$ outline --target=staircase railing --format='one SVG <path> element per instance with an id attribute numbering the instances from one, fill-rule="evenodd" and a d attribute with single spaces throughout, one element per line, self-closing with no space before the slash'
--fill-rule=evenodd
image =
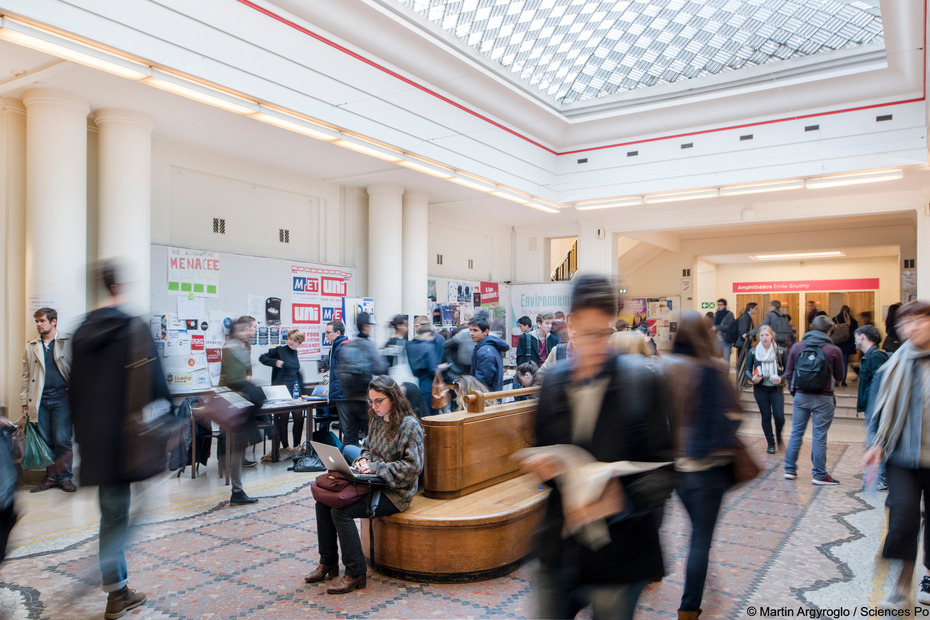
<path id="1" fill-rule="evenodd" d="M 551 272 L 551 281 L 566 281 L 570 280 L 578 269 L 578 242 L 576 238 L 566 255 L 558 266 Z"/>

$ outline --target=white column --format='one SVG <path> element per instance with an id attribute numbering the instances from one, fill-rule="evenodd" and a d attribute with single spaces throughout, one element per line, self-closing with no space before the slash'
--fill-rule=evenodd
<path id="1" fill-rule="evenodd" d="M 95 122 L 99 129 L 98 144 L 99 211 L 98 222 L 99 241 L 97 257 L 101 259 L 117 259 L 123 267 L 123 275 L 128 285 L 124 291 L 129 310 L 135 314 L 147 314 L 151 307 L 150 288 L 151 224 L 151 135 L 154 125 L 150 116 L 135 111 L 116 109 L 102 109 L 95 112 Z"/>
<path id="2" fill-rule="evenodd" d="M 367 188 L 369 199 L 368 296 L 374 298 L 376 317 L 379 324 L 376 330 L 376 343 L 381 344 L 382 336 L 387 333 L 386 326 L 393 315 L 402 312 L 402 291 L 403 263 L 402 257 L 403 229 L 402 221 L 403 213 L 402 203 L 404 187 L 394 184 L 376 184 Z"/>
<path id="3" fill-rule="evenodd" d="M 930 205 L 926 204 L 922 208 L 917 210 L 917 220 L 916 224 L 917 234 L 916 259 L 917 281 L 917 298 L 924 301 L 930 301 Z"/>
<path id="4" fill-rule="evenodd" d="M 427 313 L 428 248 L 428 196 L 425 192 L 407 191 L 403 197 L 403 233 L 402 237 L 403 265 L 402 312 L 411 316 Z"/>
<path id="5" fill-rule="evenodd" d="M 0 403 L 13 413 L 20 411 L 19 391 L 22 366 L 21 360 L 27 334 L 35 334 L 34 323 L 28 324 L 25 317 L 25 275 L 24 268 L 26 253 L 25 167 L 26 159 L 26 110 L 20 101 L 0 97 L 0 196 L 5 197 L 0 202 L 0 228 L 2 241 L 0 279 L 4 279 L 5 285 L 0 287 L 0 327 L 5 335 L 5 341 L 0 347 Z"/>
<path id="6" fill-rule="evenodd" d="M 33 295 L 55 300 L 59 314 L 59 327 L 71 332 L 82 319 L 87 303 L 86 236 L 87 188 L 87 119 L 90 109 L 88 102 L 79 96 L 66 92 L 47 89 L 31 89 L 24 93 L 23 101 L 27 109 L 26 178 L 26 299 Z"/>

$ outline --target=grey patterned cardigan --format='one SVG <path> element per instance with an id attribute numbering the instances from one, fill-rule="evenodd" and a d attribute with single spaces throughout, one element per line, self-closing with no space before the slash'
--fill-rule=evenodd
<path id="1" fill-rule="evenodd" d="M 407 416 L 403 419 L 395 437 L 388 436 L 387 424 L 381 417 L 375 416 L 369 421 L 369 433 L 360 457 L 370 460 L 370 471 L 384 480 L 388 487 L 384 492 L 399 511 L 404 511 L 409 507 L 418 488 L 418 478 L 423 468 L 424 454 L 424 435 L 421 425 L 415 416 Z"/>

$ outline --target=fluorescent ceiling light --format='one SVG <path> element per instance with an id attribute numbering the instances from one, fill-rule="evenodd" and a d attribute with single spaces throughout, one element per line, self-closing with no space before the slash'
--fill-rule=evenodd
<path id="1" fill-rule="evenodd" d="M 822 251 L 820 252 L 809 252 L 778 254 L 769 254 L 750 256 L 750 259 L 758 261 L 794 260 L 805 259 L 819 258 L 842 257 L 847 255 L 842 251 Z"/>
<path id="2" fill-rule="evenodd" d="M 534 201 L 526 202 L 526 206 L 548 213 L 555 214 L 561 212 L 557 209 Z"/>
<path id="3" fill-rule="evenodd" d="M 575 209 L 581 211 L 594 210 L 601 209 L 643 205 L 643 196 L 637 196 L 635 197 L 621 198 L 612 200 L 593 202 L 577 203 Z"/>
<path id="4" fill-rule="evenodd" d="M 369 146 L 352 140 L 343 138 L 336 141 L 335 144 L 342 146 L 351 150 L 383 160 L 395 163 L 400 162 L 402 158 L 399 152 L 395 154 L 385 150 L 380 149 L 384 147 L 377 147 L 373 144 Z"/>
<path id="5" fill-rule="evenodd" d="M 453 179 L 453 174 L 451 170 L 433 165 L 429 165 L 408 159 L 405 159 L 398 162 L 401 166 L 443 179 Z"/>
<path id="6" fill-rule="evenodd" d="M 802 179 L 789 180 L 750 184 L 729 186 L 720 188 L 718 193 L 722 196 L 734 196 L 770 192 L 805 188 L 805 181 Z"/>
<path id="7" fill-rule="evenodd" d="M 0 38 L 7 41 L 67 60 L 136 81 L 144 79 L 152 74 L 149 67 L 119 56 L 108 51 L 70 38 L 57 33 L 16 21 L 4 16 L 0 28 Z"/>
<path id="8" fill-rule="evenodd" d="M 476 181 L 460 177 L 454 177 L 449 179 L 451 182 L 473 189 L 484 192 L 489 192 L 495 191 L 495 188 L 489 185 L 480 183 Z"/>
<path id="9" fill-rule="evenodd" d="M 338 139 L 338 133 L 330 130 L 320 125 L 311 124 L 311 122 L 296 117 L 292 120 L 264 112 L 252 114 L 251 118 L 291 131 L 298 133 L 317 139 L 327 141 L 332 141 Z"/>
<path id="10" fill-rule="evenodd" d="M 643 198 L 643 202 L 650 204 L 691 200 L 718 196 L 718 189 L 713 188 L 707 189 L 667 193 L 646 194 Z"/>
<path id="11" fill-rule="evenodd" d="M 144 79 L 142 83 L 203 103 L 229 111 L 237 114 L 250 115 L 259 111 L 258 103 L 251 102 L 211 88 L 206 86 L 187 81 L 186 78 L 176 77 L 168 75 L 168 79 L 160 77 L 151 77 Z M 186 80 L 186 84 L 173 80 Z"/>
<path id="12" fill-rule="evenodd" d="M 500 190 L 495 190 L 490 192 L 492 195 L 514 202 L 525 205 L 530 203 L 529 197 L 514 194 L 506 191 Z"/>
<path id="13" fill-rule="evenodd" d="M 904 177 L 902 169 L 892 169 L 850 174 L 836 175 L 810 178 L 806 180 L 806 187 L 809 189 L 816 189 L 858 184 L 894 180 L 898 180 Z"/>

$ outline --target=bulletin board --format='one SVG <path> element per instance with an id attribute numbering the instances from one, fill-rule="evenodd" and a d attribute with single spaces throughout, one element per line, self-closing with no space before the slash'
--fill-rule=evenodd
<path id="1" fill-rule="evenodd" d="M 153 244 L 151 270 L 151 315 L 147 317 L 173 393 L 182 394 L 206 390 L 218 383 L 222 348 L 235 318 L 246 314 L 257 318 L 258 330 L 252 344 L 253 382 L 259 385 L 270 385 L 271 369 L 257 361 L 260 355 L 285 342 L 288 330 L 296 328 L 304 332 L 306 339 L 298 352 L 304 381 L 318 380 L 317 361 L 329 355 L 329 345 L 324 336 L 326 323 L 343 318 L 343 298 L 356 296 L 356 268 L 164 246 Z"/>

